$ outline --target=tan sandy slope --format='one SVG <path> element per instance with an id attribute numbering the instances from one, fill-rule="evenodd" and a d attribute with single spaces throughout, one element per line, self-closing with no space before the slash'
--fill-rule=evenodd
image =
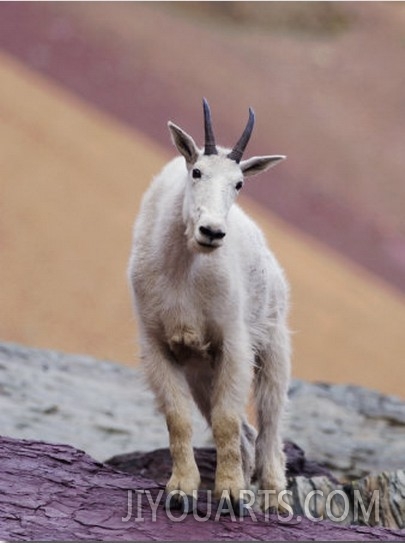
<path id="1" fill-rule="evenodd" d="M 152 176 L 169 157 L 152 142 L 89 106 L 5 56 L 0 57 L 0 339 L 73 352 L 83 352 L 132 364 L 137 363 L 135 327 L 125 275 L 130 244 L 132 223 L 142 194 Z M 308 379 L 358 383 L 402 395 L 403 360 L 405 352 L 405 306 L 403 296 L 292 229 L 244 198 L 242 203 L 261 223 L 292 284 L 292 311 L 291 326 L 294 332 L 294 375 Z"/>

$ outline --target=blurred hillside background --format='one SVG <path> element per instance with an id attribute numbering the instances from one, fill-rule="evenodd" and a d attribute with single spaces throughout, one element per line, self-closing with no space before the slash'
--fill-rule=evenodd
<path id="1" fill-rule="evenodd" d="M 232 146 L 245 123 L 249 104 L 256 110 L 257 121 L 249 154 L 287 154 L 288 160 L 269 173 L 247 183 L 240 203 L 258 219 L 292 284 L 291 327 L 294 333 L 294 376 L 307 379 L 360 384 L 404 397 L 405 300 L 405 3 L 373 2 L 71 2 L 1 2 L 0 12 L 0 340 L 72 352 L 81 352 L 130 364 L 137 364 L 135 326 L 125 274 L 133 222 L 141 196 L 152 176 L 174 154 L 165 125 L 170 118 L 202 142 L 201 98 L 206 95 L 211 105 L 218 142 Z"/>

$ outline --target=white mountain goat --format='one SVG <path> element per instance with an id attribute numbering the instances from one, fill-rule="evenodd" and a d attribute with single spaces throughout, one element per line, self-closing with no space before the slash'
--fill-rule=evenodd
<path id="1" fill-rule="evenodd" d="M 290 370 L 290 339 L 286 322 L 289 290 L 283 271 L 270 251 L 258 226 L 234 203 L 247 177 L 266 170 L 285 156 L 262 156 L 241 160 L 253 129 L 255 113 L 249 108 L 249 120 L 240 139 L 232 150 L 216 147 L 208 103 L 204 99 L 205 149 L 200 150 L 190 135 L 171 122 L 167 123 L 173 142 L 182 156 L 169 162 L 151 184 L 143 199 L 141 209 L 135 225 L 129 271 L 140 328 L 141 354 L 148 381 L 166 418 L 173 466 L 166 490 L 194 496 L 201 480 L 192 449 L 192 425 L 190 403 L 193 399 L 212 428 L 217 451 L 215 492 L 219 497 L 227 490 L 233 505 L 243 512 L 240 490 L 248 489 L 254 471 L 260 488 L 278 492 L 286 488 L 285 459 L 280 432 L 280 424 L 286 401 Z M 245 410 L 252 381 L 257 411 L 258 432 L 247 423 Z M 185 500 L 178 499 L 176 506 L 185 508 Z M 277 506 L 277 496 L 269 504 Z"/>

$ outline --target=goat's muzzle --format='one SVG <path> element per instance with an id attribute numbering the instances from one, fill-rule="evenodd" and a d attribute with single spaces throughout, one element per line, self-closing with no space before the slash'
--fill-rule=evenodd
<path id="1" fill-rule="evenodd" d="M 211 241 L 214 240 L 222 239 L 224 238 L 226 234 L 221 230 L 214 230 L 209 227 L 201 226 L 199 228 L 200 233 Z"/>
<path id="2" fill-rule="evenodd" d="M 196 240 L 199 246 L 204 248 L 210 250 L 220 247 L 226 234 L 222 228 L 214 228 L 208 225 L 200 225 L 196 234 Z"/>

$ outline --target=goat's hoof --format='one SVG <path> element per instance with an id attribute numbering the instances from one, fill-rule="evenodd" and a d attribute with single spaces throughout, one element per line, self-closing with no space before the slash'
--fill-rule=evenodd
<path id="1" fill-rule="evenodd" d="M 238 500 L 231 499 L 232 506 L 234 513 L 237 518 L 241 518 L 247 516 L 248 514 L 248 509 L 245 502 L 241 499 L 236 499 Z"/>
<path id="2" fill-rule="evenodd" d="M 226 499 L 223 503 L 221 507 L 221 516 L 228 516 L 233 514 L 235 518 L 240 518 L 244 517 L 248 515 L 248 509 L 245 502 L 241 499 L 235 499 L 231 498 L 230 500 Z"/>
<path id="3" fill-rule="evenodd" d="M 169 497 L 171 498 L 166 500 L 165 505 L 166 510 L 175 511 L 179 511 L 183 514 L 191 514 L 196 508 L 196 501 L 194 497 L 189 495 L 179 493 L 175 493 Z"/>
<path id="4" fill-rule="evenodd" d="M 289 510 L 280 505 L 276 506 L 274 505 L 269 507 L 265 510 L 265 514 L 268 515 L 277 515 L 278 518 L 281 519 L 285 517 L 288 518 L 290 514 Z"/>
<path id="5" fill-rule="evenodd" d="M 182 504 L 181 509 L 182 513 L 189 514 L 193 513 L 196 509 L 197 505 L 196 501 L 194 497 L 189 495 L 187 495 L 181 497 Z"/>
<path id="6" fill-rule="evenodd" d="M 265 512 L 267 514 L 274 515 L 278 514 L 279 509 L 278 508 L 277 506 L 271 506 L 267 508 Z"/>

